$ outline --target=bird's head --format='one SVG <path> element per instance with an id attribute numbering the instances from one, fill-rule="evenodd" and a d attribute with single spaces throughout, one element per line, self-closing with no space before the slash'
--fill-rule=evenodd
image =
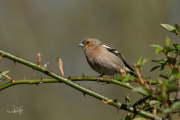
<path id="1" fill-rule="evenodd" d="M 91 50 L 98 45 L 101 44 L 101 41 L 95 38 L 91 37 L 88 37 L 84 39 L 83 40 L 79 45 L 78 43 L 77 47 L 81 47 L 84 49 L 82 50 L 88 51 L 86 50 Z"/>

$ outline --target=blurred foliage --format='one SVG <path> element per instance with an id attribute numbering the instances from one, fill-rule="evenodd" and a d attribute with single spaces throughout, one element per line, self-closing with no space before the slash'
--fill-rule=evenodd
<path id="1" fill-rule="evenodd" d="M 158 66 L 154 66 L 150 71 L 158 70 L 156 69 L 160 68 L 160 71 L 164 71 L 159 74 L 159 76 L 163 79 L 158 79 L 157 81 L 156 88 L 152 86 L 151 88 L 143 83 L 146 83 L 146 80 L 142 79 L 140 80 L 143 80 L 139 82 L 144 87 L 139 87 L 133 90 L 136 92 L 139 91 L 144 92 L 144 94 L 146 94 L 150 95 L 150 98 L 146 99 L 143 98 L 138 101 L 137 102 L 135 107 L 141 109 L 148 111 L 155 114 L 156 115 L 159 113 L 164 113 L 165 115 L 164 119 L 172 119 L 172 116 L 176 113 L 180 114 L 180 101 L 179 103 L 180 95 L 180 76 L 179 72 L 180 68 L 180 62 L 179 58 L 180 54 L 180 44 L 173 44 L 173 46 L 171 46 L 171 42 L 170 38 L 167 37 L 165 40 L 164 47 L 162 47 L 158 45 L 150 45 L 150 47 L 155 48 L 155 50 L 156 54 L 163 53 L 166 57 L 166 59 L 162 58 L 156 58 L 151 61 L 159 64 Z M 166 24 L 161 24 L 162 27 L 173 33 L 174 33 L 179 36 L 180 32 L 180 26 L 179 24 L 175 24 L 175 28 L 170 25 Z M 135 65 L 135 69 L 141 70 L 143 65 L 146 60 L 147 62 L 146 58 L 143 62 L 142 57 L 137 61 L 139 62 Z M 172 92 L 176 92 L 176 97 L 175 95 L 173 99 L 169 97 Z M 126 115 L 126 119 L 132 120 L 131 115 Z M 168 68 L 170 68 L 172 72 L 168 72 Z M 160 105 L 157 108 L 153 105 L 158 105 L 156 104 Z M 162 106 L 163 104 L 164 109 L 160 110 Z M 135 82 L 138 82 L 138 81 L 135 80 Z M 138 118 L 138 119 L 142 119 L 141 118 Z M 128 101 L 130 101 L 129 98 Z M 146 118 L 142 118 L 143 119 L 145 119 Z"/>

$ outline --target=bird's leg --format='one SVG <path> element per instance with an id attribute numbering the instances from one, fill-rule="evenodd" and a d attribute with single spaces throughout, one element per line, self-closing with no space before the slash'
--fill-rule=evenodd
<path id="1" fill-rule="evenodd" d="M 101 77 L 105 75 L 106 74 L 103 74 L 99 75 L 99 77 Z"/>
<path id="2" fill-rule="evenodd" d="M 112 81 L 117 73 L 116 71 L 114 74 L 114 76 L 113 74 L 110 78 Z"/>
<path id="3" fill-rule="evenodd" d="M 106 74 L 102 74 L 100 75 L 96 78 L 97 82 L 99 82 L 99 79 Z"/>

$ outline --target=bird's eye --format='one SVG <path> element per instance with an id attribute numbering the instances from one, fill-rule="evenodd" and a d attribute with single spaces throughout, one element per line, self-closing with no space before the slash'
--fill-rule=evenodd
<path id="1" fill-rule="evenodd" d="M 87 45 L 88 44 L 91 42 L 87 41 Z"/>

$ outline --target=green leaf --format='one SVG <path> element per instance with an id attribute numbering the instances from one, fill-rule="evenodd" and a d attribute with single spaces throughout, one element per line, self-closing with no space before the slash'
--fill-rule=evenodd
<path id="1" fill-rule="evenodd" d="M 153 62 L 158 62 L 160 64 L 166 64 L 167 60 L 166 59 L 156 58 L 151 61 Z"/>
<path id="2" fill-rule="evenodd" d="M 152 92 L 151 91 L 144 87 L 138 87 L 134 89 L 133 90 L 133 91 L 141 93 L 148 95 Z"/>
<path id="3" fill-rule="evenodd" d="M 178 45 L 176 46 L 179 51 L 180 51 L 180 45 Z"/>
<path id="4" fill-rule="evenodd" d="M 164 114 L 167 114 L 176 110 L 179 110 L 180 108 L 180 102 L 175 102 L 172 106 L 171 108 L 165 109 L 163 111 Z"/>
<path id="5" fill-rule="evenodd" d="M 147 76 L 145 76 L 144 79 L 150 79 L 151 75 Z"/>
<path id="6" fill-rule="evenodd" d="M 128 106 L 131 106 L 131 102 L 128 94 L 126 97 L 125 95 L 125 101 Z"/>
<path id="7" fill-rule="evenodd" d="M 162 64 L 160 71 L 164 70 L 166 64 Z"/>
<path id="8" fill-rule="evenodd" d="M 174 110 L 178 109 L 179 111 L 180 107 L 180 102 L 176 102 L 172 105 L 171 109 Z"/>
<path id="9" fill-rule="evenodd" d="M 154 67 L 149 71 L 151 72 L 155 70 L 161 66 L 156 66 Z"/>
<path id="10" fill-rule="evenodd" d="M 159 48 L 161 47 L 157 48 L 156 49 L 156 54 L 157 54 L 163 51 L 163 48 Z"/>
<path id="11" fill-rule="evenodd" d="M 152 105 L 154 105 L 160 103 L 160 102 L 155 100 L 151 100 L 149 104 Z"/>
<path id="12" fill-rule="evenodd" d="M 139 66 L 142 66 L 142 56 L 138 61 Z"/>
<path id="13" fill-rule="evenodd" d="M 135 80 L 137 78 L 133 76 L 130 77 L 131 80 Z"/>
<path id="14" fill-rule="evenodd" d="M 176 75 L 172 75 L 170 76 L 168 81 L 170 82 L 168 83 L 172 83 L 179 80 L 180 76 L 180 74 Z"/>
<path id="15" fill-rule="evenodd" d="M 173 49 L 175 50 L 171 52 L 177 54 L 179 53 L 178 49 Z"/>
<path id="16" fill-rule="evenodd" d="M 155 48 L 163 48 L 161 46 L 157 45 L 150 45 L 150 47 Z"/>
<path id="17" fill-rule="evenodd" d="M 176 29 L 172 26 L 168 24 L 162 24 L 160 23 L 161 26 L 171 32 L 176 33 Z"/>
<path id="18" fill-rule="evenodd" d="M 122 82 L 126 82 L 130 81 L 130 78 L 124 78 L 123 77 Z"/>
<path id="19" fill-rule="evenodd" d="M 179 35 L 180 33 L 180 24 L 175 24 L 176 31 L 177 31 Z"/>
<path id="20" fill-rule="evenodd" d="M 128 78 L 132 75 L 128 73 L 124 75 L 121 76 L 124 78 Z"/>
<path id="21" fill-rule="evenodd" d="M 174 74 L 179 74 L 179 69 L 177 68 L 172 68 L 172 74 L 173 74 L 176 75 Z"/>
<path id="22" fill-rule="evenodd" d="M 144 118 L 134 118 L 136 119 L 132 119 L 135 120 L 148 120 Z"/>
<path id="23" fill-rule="evenodd" d="M 162 72 L 159 76 L 163 78 L 167 79 L 172 75 L 168 72 L 164 72 L 166 71 Z"/>
<path id="24" fill-rule="evenodd" d="M 168 108 L 169 109 L 164 109 L 163 112 L 165 114 L 169 114 L 167 113 L 172 112 L 172 109 Z"/>
<path id="25" fill-rule="evenodd" d="M 169 39 L 167 35 L 167 38 L 165 40 L 165 46 L 166 46 L 170 47 L 171 45 L 170 39 Z"/>
<path id="26" fill-rule="evenodd" d="M 5 75 L 8 74 L 10 71 L 4 71 L 4 72 L 0 73 L 0 78 L 3 77 L 3 75 Z M 3 75 L 2 74 L 3 74 Z"/>
<path id="27" fill-rule="evenodd" d="M 165 46 L 163 50 L 164 51 L 166 52 L 164 53 L 168 53 L 173 51 L 176 50 L 170 47 L 166 46 Z"/>
<path id="28" fill-rule="evenodd" d="M 143 64 L 144 64 L 149 60 L 145 58 L 142 63 Z"/>
<path id="29" fill-rule="evenodd" d="M 163 60 L 160 58 L 156 58 L 151 61 L 153 62 L 159 62 Z"/>

